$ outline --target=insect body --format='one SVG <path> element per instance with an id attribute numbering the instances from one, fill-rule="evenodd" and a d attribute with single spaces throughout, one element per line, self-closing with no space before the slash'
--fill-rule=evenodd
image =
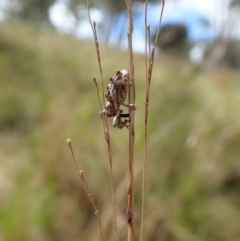
<path id="1" fill-rule="evenodd" d="M 115 75 L 112 77 L 110 77 L 110 82 L 108 85 L 109 92 L 109 96 L 115 103 L 120 104 L 125 106 L 124 102 L 126 99 L 128 87 L 129 84 L 130 86 L 130 80 L 128 74 L 128 70 L 126 69 L 122 70 L 117 70 Z"/>
<path id="2" fill-rule="evenodd" d="M 123 106 L 135 108 L 135 105 L 129 104 L 130 105 L 125 104 L 125 102 L 127 94 L 128 87 L 131 83 L 129 77 L 127 68 L 122 70 L 117 70 L 114 76 L 109 78 L 110 80 L 109 84 L 107 86 L 107 91 L 106 98 L 107 100 L 103 109 L 100 113 L 101 117 L 104 113 L 107 117 L 111 117 L 114 116 L 113 121 L 113 127 L 117 127 L 121 129 L 121 128 L 125 127 L 129 128 L 128 127 L 127 123 L 131 120 L 124 119 L 126 120 L 122 121 L 122 118 L 129 118 L 129 114 L 125 114 L 121 113 L 123 112 L 120 108 L 121 104 Z"/>

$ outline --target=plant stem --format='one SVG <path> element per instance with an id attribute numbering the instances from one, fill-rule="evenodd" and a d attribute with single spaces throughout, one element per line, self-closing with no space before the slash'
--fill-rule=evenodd
<path id="1" fill-rule="evenodd" d="M 116 216 L 115 199 L 114 190 L 113 171 L 112 158 L 111 143 L 109 129 L 106 115 L 103 115 L 102 118 L 104 131 L 105 139 L 107 143 L 108 149 L 109 168 L 110 172 L 110 184 L 111 194 L 111 198 L 113 213 L 113 219 L 115 235 L 116 241 L 120 240 L 119 239 Z M 101 62 L 99 45 L 97 35 L 96 27 L 96 23 L 92 22 L 90 14 L 89 5 L 89 0 L 87 0 L 87 5 L 89 21 L 93 32 L 94 39 L 97 56 L 101 77 L 102 89 L 102 93 L 103 105 L 105 99 L 103 75 Z M 99 93 L 96 80 L 95 79 L 95 84 L 97 88 L 99 103 L 101 107 L 101 102 L 99 97 Z"/>
<path id="2" fill-rule="evenodd" d="M 154 47 L 153 47 L 150 55 L 150 25 L 148 25 L 147 20 L 148 0 L 146 0 L 145 11 L 145 59 L 146 77 L 145 104 L 144 125 L 144 150 L 143 167 L 142 188 L 142 207 L 141 212 L 142 210 L 141 217 L 141 218 L 140 241 L 144 240 L 143 239 L 144 227 L 144 223 L 145 215 L 144 217 L 145 207 L 145 203 L 146 183 L 147 155 L 147 143 L 148 123 L 148 111 L 150 95 L 150 87 L 152 74 L 154 59 L 157 40 L 160 32 L 161 24 L 163 13 L 165 2 L 165 0 L 163 0 L 160 16 L 159 21 L 157 32 L 154 43 Z"/>
<path id="3" fill-rule="evenodd" d="M 105 231 L 103 227 L 102 222 L 100 218 L 99 212 L 94 201 L 92 193 L 88 186 L 84 177 L 84 174 L 82 170 L 79 171 L 79 170 L 75 157 L 72 146 L 71 141 L 72 140 L 68 138 L 67 141 L 67 143 L 70 149 L 74 163 L 76 169 L 85 191 L 94 210 L 94 212 L 97 218 L 99 227 L 100 234 L 103 241 L 108 241 Z"/>
<path id="4" fill-rule="evenodd" d="M 134 153 L 135 134 L 134 125 L 134 113 L 135 109 L 129 107 L 129 115 L 130 119 L 129 128 L 129 156 L 128 179 L 128 191 L 127 189 L 128 197 L 127 219 L 128 225 L 128 241 L 133 241 L 134 239 L 134 165 L 133 167 Z M 132 44 L 132 39 L 133 25 L 132 4 L 132 0 L 126 0 L 126 4 L 128 13 L 129 26 L 128 31 L 128 42 L 129 64 L 129 77 L 132 84 L 129 85 L 128 93 L 128 100 L 129 104 L 131 104 L 135 105 L 135 94 L 134 71 L 133 53 Z"/>

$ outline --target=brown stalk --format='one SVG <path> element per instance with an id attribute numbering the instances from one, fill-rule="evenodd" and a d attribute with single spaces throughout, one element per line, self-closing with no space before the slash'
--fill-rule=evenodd
<path id="1" fill-rule="evenodd" d="M 100 107 L 101 108 L 102 108 L 102 104 L 100 98 L 99 89 L 97 81 L 95 76 L 93 76 L 93 81 L 96 87 L 98 100 Z"/>
<path id="2" fill-rule="evenodd" d="M 75 166 L 76 169 L 85 191 L 94 210 L 94 212 L 97 218 L 99 227 L 100 233 L 102 240 L 107 241 L 109 240 L 107 238 L 100 218 L 99 212 L 94 201 L 92 193 L 89 188 L 84 177 L 84 174 L 82 170 L 79 171 L 73 150 L 70 139 L 67 139 L 67 143 L 70 149 Z"/>
<path id="3" fill-rule="evenodd" d="M 135 133 L 134 126 L 134 110 L 133 108 L 129 108 L 129 115 L 131 122 L 130 120 L 129 127 L 129 154 L 128 179 L 128 191 L 127 189 L 128 197 L 127 217 L 128 227 L 128 241 L 133 241 L 134 239 L 134 169 L 133 165 L 134 153 Z M 133 53 L 132 44 L 133 23 L 132 6 L 132 0 L 126 0 L 126 4 L 128 15 L 128 21 L 129 19 L 128 27 L 128 42 L 129 64 L 129 76 L 132 83 L 129 87 L 128 92 L 128 98 L 129 104 L 134 104 L 135 106 L 135 94 L 134 71 Z"/>
<path id="4" fill-rule="evenodd" d="M 161 24 L 162 18 L 165 2 L 165 0 L 163 0 L 163 2 L 160 16 L 159 21 L 158 28 L 154 43 L 154 47 L 152 49 L 150 57 L 149 58 L 150 50 L 150 25 L 148 25 L 147 20 L 148 0 L 146 0 L 145 11 L 145 64 L 146 74 L 145 105 L 144 126 L 144 151 L 143 168 L 142 189 L 142 195 L 141 222 L 140 237 L 140 241 L 144 240 L 143 239 L 144 229 L 144 223 L 145 215 L 144 217 L 145 208 L 145 204 L 146 182 L 146 172 L 147 164 L 146 166 L 147 158 L 147 138 L 148 111 L 149 101 L 150 87 L 152 74 L 155 52 L 157 41 L 160 31 Z"/>
<path id="5" fill-rule="evenodd" d="M 115 234 L 116 240 L 118 241 L 119 239 L 117 224 L 116 217 L 116 212 L 115 203 L 114 190 L 113 173 L 111 144 L 109 130 L 108 123 L 106 115 L 102 115 L 104 130 L 105 139 L 107 143 L 108 149 L 108 156 L 109 162 L 110 176 L 111 196 L 112 205 L 113 211 L 113 219 Z M 97 56 L 101 78 L 102 87 L 102 91 L 103 105 L 105 100 L 105 99 L 103 75 L 101 63 L 100 52 L 96 28 L 96 23 L 92 22 L 90 14 L 89 5 L 89 0 L 87 0 L 87 5 L 89 21 L 93 32 L 94 39 Z M 97 88 L 99 104 L 101 105 L 98 88 L 97 84 L 96 79 L 93 80 L 95 80 L 94 82 Z M 100 108 L 103 109 L 103 106 Z"/>

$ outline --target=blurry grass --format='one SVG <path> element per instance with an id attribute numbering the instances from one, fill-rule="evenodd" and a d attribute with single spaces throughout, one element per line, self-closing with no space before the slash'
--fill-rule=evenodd
<path id="1" fill-rule="evenodd" d="M 100 81 L 95 53 L 92 43 L 82 42 L 66 36 L 60 36 L 53 32 L 41 31 L 30 25 L 5 23 L 0 25 L 0 191 L 0 240 L 8 241 L 35 240 L 100 240 L 96 221 L 92 210 L 82 189 L 65 143 L 66 138 L 71 137 L 79 166 L 84 170 L 97 204 L 103 216 L 103 221 L 108 232 L 112 232 L 107 150 L 102 131 L 102 124 L 98 114 L 99 106 L 92 78 L 94 74 Z M 240 116 L 239 73 L 228 70 L 217 70 L 210 73 L 198 72 L 185 63 L 165 57 L 156 60 L 154 68 L 150 104 L 148 179 L 147 184 L 146 240 L 168 241 L 207 240 L 211 241 L 240 240 L 239 224 L 240 220 L 240 167 L 239 163 L 240 151 Z M 114 173 L 116 180 L 116 203 L 121 234 L 121 240 L 125 240 L 126 187 L 127 183 L 127 130 L 113 129 L 112 134 Z M 140 56 L 135 56 L 135 72 L 137 93 L 136 130 L 136 211 L 137 226 L 140 218 L 141 168 L 143 140 L 144 68 L 144 59 Z M 118 68 L 126 68 L 118 63 L 127 63 L 127 53 L 102 47 L 102 59 L 105 81 Z"/>

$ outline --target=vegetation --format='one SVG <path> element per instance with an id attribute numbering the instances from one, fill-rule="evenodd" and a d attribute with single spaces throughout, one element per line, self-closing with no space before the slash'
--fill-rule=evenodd
<path id="1" fill-rule="evenodd" d="M 42 240 L 100 240 L 97 221 L 90 204 L 80 183 L 66 143 L 66 138 L 71 137 L 78 164 L 84 171 L 110 240 L 114 237 L 111 213 L 111 196 L 108 171 L 107 148 L 104 138 L 101 119 L 98 114 L 99 108 L 96 91 L 92 78 L 93 74 L 100 80 L 95 50 L 92 43 L 83 42 L 48 31 L 41 31 L 33 26 L 8 23 L 1 23 L 0 28 L 0 145 L 0 240 L 9 241 Z M 187 63 L 163 56 L 157 56 L 153 73 L 149 115 L 149 123 L 147 181 L 145 240 L 170 241 L 191 241 L 198 240 L 213 241 L 240 240 L 240 211 L 239 207 L 240 169 L 239 165 L 240 147 L 239 96 L 240 87 L 237 77 L 239 73 L 228 69 L 217 69 L 210 72 L 204 72 L 193 68 Z M 116 194 L 116 209 L 120 236 L 120 240 L 126 240 L 126 198 L 127 176 L 126 169 L 128 154 L 128 146 L 125 141 L 128 136 L 127 130 L 112 129 L 113 166 Z M 136 236 L 140 225 L 142 155 L 144 121 L 141 116 L 144 111 L 144 58 L 137 55 L 135 59 L 136 98 L 137 108 L 135 119 L 136 145 L 135 154 L 135 200 Z M 119 63 L 127 63 L 128 54 L 102 46 L 101 52 L 104 77 L 107 81 L 117 68 L 126 68 Z"/>

